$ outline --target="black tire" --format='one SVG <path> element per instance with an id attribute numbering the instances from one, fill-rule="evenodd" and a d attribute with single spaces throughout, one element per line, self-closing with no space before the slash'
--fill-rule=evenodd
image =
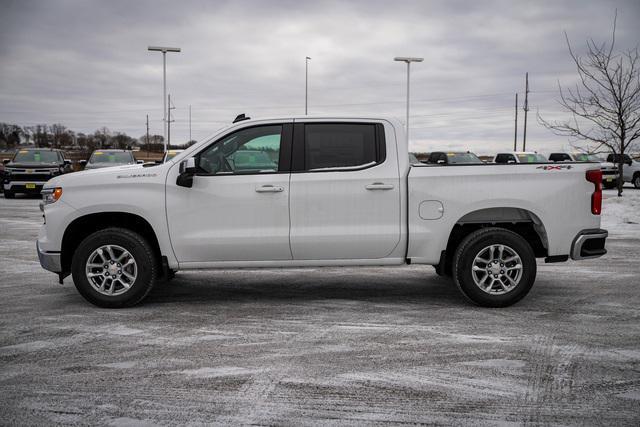
<path id="1" fill-rule="evenodd" d="M 526 240 L 514 232 L 499 227 L 492 227 L 478 230 L 468 235 L 459 245 L 454 255 L 453 274 L 454 281 L 464 296 L 473 303 L 485 307 L 506 307 L 516 303 L 526 296 L 535 281 L 537 265 L 534 252 Z M 491 245 L 506 245 L 519 256 L 522 263 L 522 270 L 520 279 L 515 287 L 506 293 L 497 295 L 489 293 L 478 286 L 474 281 L 472 268 L 474 260 L 481 251 Z"/>
<path id="2" fill-rule="evenodd" d="M 632 182 L 634 186 L 636 189 L 640 189 L 640 173 L 635 173 L 632 179 Z"/>
<path id="3" fill-rule="evenodd" d="M 157 257 L 148 242 L 140 235 L 127 229 L 113 227 L 95 232 L 84 239 L 77 248 L 73 256 L 71 269 L 74 283 L 79 293 L 88 301 L 97 306 L 105 308 L 121 308 L 128 307 L 138 304 L 146 297 L 153 287 L 160 273 L 160 267 Z M 137 276 L 130 289 L 119 295 L 112 296 L 102 294 L 93 288 L 85 273 L 85 266 L 90 256 L 97 248 L 110 244 L 119 246 L 127 250 L 135 259 L 137 266 Z"/>
<path id="4" fill-rule="evenodd" d="M 14 199 L 15 197 L 15 193 L 13 191 L 5 190 L 4 193 L 4 197 L 7 199 Z"/>

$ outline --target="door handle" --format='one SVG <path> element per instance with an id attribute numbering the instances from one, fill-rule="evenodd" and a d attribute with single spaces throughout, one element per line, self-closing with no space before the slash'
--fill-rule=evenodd
<path id="1" fill-rule="evenodd" d="M 376 182 L 369 185 L 364 186 L 368 190 L 390 190 L 394 188 L 394 185 L 390 184 L 385 184 L 380 182 Z"/>
<path id="2" fill-rule="evenodd" d="M 282 192 L 285 190 L 282 186 L 264 185 L 260 187 L 258 187 L 254 190 L 259 193 L 271 193 Z"/>

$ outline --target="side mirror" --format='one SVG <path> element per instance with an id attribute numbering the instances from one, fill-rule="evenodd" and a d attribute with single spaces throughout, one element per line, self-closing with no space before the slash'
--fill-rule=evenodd
<path id="1" fill-rule="evenodd" d="M 511 159 L 510 159 L 506 162 L 509 164 L 515 164 L 516 162 L 515 160 Z"/>
<path id="2" fill-rule="evenodd" d="M 155 160 L 155 164 L 161 164 L 164 162 L 161 160 Z"/>
<path id="3" fill-rule="evenodd" d="M 139 164 L 144 164 L 144 160 L 136 160 L 136 163 Z"/>
<path id="4" fill-rule="evenodd" d="M 5 165 L 9 163 L 10 163 L 11 159 L 3 159 L 3 164 Z"/>
<path id="5" fill-rule="evenodd" d="M 64 165 L 69 166 L 72 164 L 71 160 L 65 159 L 64 161 Z"/>
<path id="6" fill-rule="evenodd" d="M 87 160 L 80 160 L 79 163 L 82 166 L 86 166 L 87 162 Z"/>
<path id="7" fill-rule="evenodd" d="M 437 159 L 437 164 L 445 164 L 445 160 L 441 159 L 439 159 L 438 161 Z"/>
<path id="8" fill-rule="evenodd" d="M 176 181 L 176 185 L 185 187 L 190 188 L 193 186 L 193 177 L 197 170 L 196 165 L 196 159 L 193 157 L 191 157 L 182 161 L 179 166 L 179 174 Z"/>

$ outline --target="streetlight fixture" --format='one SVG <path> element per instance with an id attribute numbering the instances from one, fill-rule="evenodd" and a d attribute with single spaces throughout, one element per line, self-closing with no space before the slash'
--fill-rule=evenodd
<path id="1" fill-rule="evenodd" d="M 306 56 L 305 61 L 305 115 L 309 114 L 308 113 L 308 63 L 310 59 L 311 61 L 311 57 Z"/>
<path id="2" fill-rule="evenodd" d="M 406 136 L 407 148 L 409 143 L 409 121 L 410 99 L 410 66 L 411 62 L 422 62 L 425 58 L 411 57 L 395 57 L 393 61 L 404 62 L 407 64 L 407 82 L 406 113 Z"/>
<path id="3" fill-rule="evenodd" d="M 166 52 L 181 52 L 181 48 L 172 47 L 148 46 L 148 51 L 157 51 L 162 52 L 163 58 L 163 127 L 164 147 L 164 151 L 167 152 L 167 105 L 166 82 Z"/>

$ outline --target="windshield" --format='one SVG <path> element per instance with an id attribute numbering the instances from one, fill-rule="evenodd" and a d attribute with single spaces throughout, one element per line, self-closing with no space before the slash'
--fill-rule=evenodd
<path id="1" fill-rule="evenodd" d="M 447 153 L 448 162 L 449 164 L 470 163 L 482 163 L 481 159 L 476 156 L 475 154 L 471 153 Z"/>
<path id="2" fill-rule="evenodd" d="M 112 163 L 116 164 L 129 163 L 134 163 L 134 159 L 131 152 L 121 152 L 99 151 L 94 151 L 89 160 L 89 163 Z"/>
<path id="3" fill-rule="evenodd" d="M 548 161 L 543 155 L 535 153 L 521 153 L 516 155 L 521 163 L 547 163 Z"/>
<path id="4" fill-rule="evenodd" d="M 165 156 L 165 162 L 172 159 L 173 158 L 183 150 L 179 150 L 181 151 L 168 151 Z"/>
<path id="5" fill-rule="evenodd" d="M 61 161 L 60 153 L 56 151 L 44 150 L 19 150 L 15 155 L 13 159 L 13 163 L 57 163 Z"/>

